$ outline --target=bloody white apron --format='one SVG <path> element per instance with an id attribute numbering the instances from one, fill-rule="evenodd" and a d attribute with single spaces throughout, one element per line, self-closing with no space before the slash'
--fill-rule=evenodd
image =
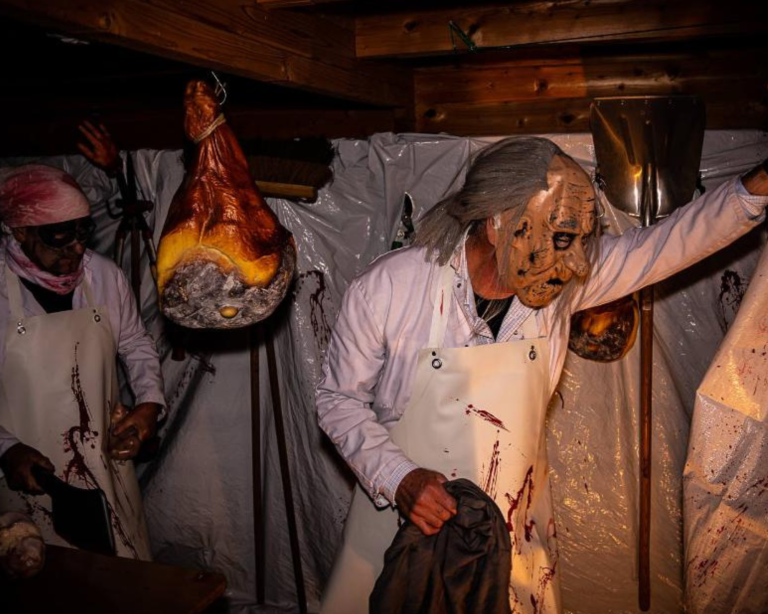
<path id="1" fill-rule="evenodd" d="M 6 282 L 11 316 L 6 331 L 5 360 L 0 379 L 0 424 L 25 444 L 37 449 L 51 460 L 58 476 L 68 483 L 83 488 L 101 487 L 107 497 L 118 555 L 146 560 L 151 558 L 138 485 L 131 462 L 112 461 L 106 454 L 110 409 L 118 398 L 116 370 L 116 349 L 106 308 L 94 306 L 89 286 L 84 278 L 82 283 L 88 307 L 38 316 L 24 316 L 19 278 L 6 267 Z M 34 496 L 10 491 L 5 478 L 0 478 L 0 507 L 3 511 L 14 510 L 30 515 L 40 528 L 47 543 L 72 547 L 54 532 L 51 520 L 51 502 L 47 495 Z"/>
<path id="2" fill-rule="evenodd" d="M 444 473 L 448 479 L 468 478 L 480 486 L 493 498 L 507 519 L 512 545 L 512 569 L 510 581 L 510 605 L 514 614 L 557 614 L 560 610 L 556 536 L 550 497 L 545 440 L 545 417 L 547 402 L 549 353 L 547 338 L 539 338 L 533 315 L 521 326 L 525 340 L 458 348 L 442 348 L 450 309 L 439 309 L 442 304 L 453 305 L 456 301 L 442 299 L 452 296 L 454 270 L 448 265 L 442 269 L 430 333 L 429 347 L 420 351 L 412 394 L 401 420 L 391 429 L 391 437 L 417 465 Z M 372 588 L 383 567 L 383 556 L 398 529 L 398 513 L 391 508 L 378 509 L 358 485 L 346 523 L 343 544 L 322 603 L 323 614 L 366 614 Z"/>

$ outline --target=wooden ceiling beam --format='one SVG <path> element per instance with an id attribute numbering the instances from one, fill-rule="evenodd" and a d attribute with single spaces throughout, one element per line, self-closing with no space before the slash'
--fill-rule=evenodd
<path id="1" fill-rule="evenodd" d="M 416 127 L 417 131 L 427 133 L 445 132 L 458 136 L 501 136 L 517 134 L 533 134 L 589 132 L 589 114 L 591 99 L 577 98 L 488 104 L 449 104 L 418 115 Z M 742 100 L 727 99 L 723 100 L 711 100 L 706 102 L 707 129 L 751 129 L 768 130 L 768 100 Z"/>
<path id="2" fill-rule="evenodd" d="M 267 9 L 278 9 L 304 7 L 320 5 L 324 4 L 337 3 L 346 0 L 257 0 L 257 3 Z"/>
<path id="3" fill-rule="evenodd" d="M 501 103 L 566 98 L 643 95 L 696 94 L 706 97 L 711 96 L 754 97 L 763 95 L 768 89 L 768 67 L 763 60 L 768 52 L 768 46 L 702 55 L 684 53 L 655 57 L 651 55 L 616 55 L 589 58 L 579 57 L 563 58 L 561 62 L 535 66 L 529 62 L 501 61 L 489 63 L 473 63 L 417 69 L 415 73 L 417 105 L 421 107 L 438 106 L 444 104 Z"/>
<path id="4" fill-rule="evenodd" d="M 593 0 L 528 1 L 524 2 L 427 10 L 414 9 L 386 15 L 361 16 L 357 18 L 357 57 L 362 58 L 383 58 L 467 53 L 473 45 L 476 51 L 520 46 L 599 42 L 682 40 L 731 34 L 768 33 L 768 3 L 751 0 L 605 0 L 597 2 Z"/>
<path id="5" fill-rule="evenodd" d="M 517 133 L 588 131 L 588 110 L 592 98 L 610 96 L 640 96 L 690 94 L 700 96 L 707 105 L 709 129 L 768 128 L 768 68 L 762 60 L 768 52 L 767 45 L 752 48 L 724 49 L 699 54 L 688 52 L 668 53 L 657 56 L 638 54 L 622 56 L 616 53 L 602 57 L 565 57 L 559 62 L 536 65 L 527 60 L 520 61 L 468 62 L 456 65 L 417 69 L 415 77 L 417 102 L 415 112 L 416 130 L 426 132 L 444 131 L 460 135 L 499 135 Z"/>
<path id="6" fill-rule="evenodd" d="M 297 88 L 333 97 L 386 107 L 408 107 L 412 105 L 412 79 L 409 70 L 358 61 L 355 56 L 354 32 L 335 22 L 312 15 L 270 12 L 247 0 L 188 0 L 183 3 L 169 0 L 0 0 L 0 13 L 25 21 L 62 30 L 73 36 L 111 43 L 160 56 L 261 81 Z"/>
<path id="7" fill-rule="evenodd" d="M 392 110 L 348 110 L 326 109 L 255 110 L 228 108 L 227 114 L 228 121 L 241 143 L 254 139 L 290 139 L 298 137 L 365 138 L 374 133 L 401 130 L 396 113 Z M 82 114 L 74 109 L 53 115 L 49 113 L 36 119 L 33 115 L 23 116 L 17 121 L 0 126 L 0 156 L 31 156 L 77 154 L 76 143 L 83 139 L 75 127 L 83 120 Z M 125 150 L 143 149 L 181 149 L 185 144 L 183 129 L 183 111 L 179 109 L 136 109 L 106 110 L 98 117 L 108 128 L 118 146 Z"/>

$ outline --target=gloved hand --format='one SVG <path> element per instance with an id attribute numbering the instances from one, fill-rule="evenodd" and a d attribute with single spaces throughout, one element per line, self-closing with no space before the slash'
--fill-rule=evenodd
<path id="1" fill-rule="evenodd" d="M 0 458 L 0 468 L 5 475 L 10 489 L 33 494 L 42 494 L 43 490 L 32 475 L 32 467 L 37 464 L 49 472 L 54 472 L 55 468 L 49 459 L 37 450 L 20 442 L 10 447 Z"/>

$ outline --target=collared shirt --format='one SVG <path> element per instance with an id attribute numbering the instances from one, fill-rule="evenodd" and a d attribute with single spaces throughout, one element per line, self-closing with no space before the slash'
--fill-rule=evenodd
<path id="1" fill-rule="evenodd" d="M 316 398 L 319 423 L 378 506 L 391 504 L 401 479 L 416 466 L 388 436 L 408 405 L 419 350 L 427 346 L 436 290 L 440 279 L 440 269 L 421 248 L 404 248 L 381 256 L 351 283 L 345 295 L 323 366 L 323 376 L 317 388 Z M 566 358 L 571 313 L 615 300 L 676 273 L 732 242 L 762 221 L 768 198 L 747 195 L 738 180 L 732 179 L 648 229 L 632 228 L 620 236 L 601 236 L 597 264 L 584 284 L 572 286 L 545 308 L 531 309 L 514 299 L 504 319 L 497 343 L 521 337 L 519 327 L 528 316 L 534 317 L 540 336 L 547 336 L 550 345 L 548 399 L 555 390 Z M 450 305 L 444 346 L 452 348 L 494 342 L 490 329 L 477 315 L 463 247 L 451 263 L 455 270 L 453 299 Z"/>
<path id="2" fill-rule="evenodd" d="M 135 397 L 136 404 L 150 402 L 165 406 L 162 375 L 159 360 L 154 341 L 140 319 L 132 291 L 122 271 L 110 260 L 87 249 L 84 259 L 84 278 L 88 281 L 95 304 L 106 307 L 118 355 L 125 368 L 128 380 Z M 4 363 L 6 330 L 10 316 L 10 308 L 7 295 L 5 259 L 4 254 L 0 253 L 0 372 Z M 20 283 L 24 313 L 28 316 L 45 315 L 45 311 L 25 286 Z M 0 456 L 19 440 L 0 425 Z M 73 309 L 83 308 L 88 304 L 81 285 L 75 289 L 73 297 Z"/>

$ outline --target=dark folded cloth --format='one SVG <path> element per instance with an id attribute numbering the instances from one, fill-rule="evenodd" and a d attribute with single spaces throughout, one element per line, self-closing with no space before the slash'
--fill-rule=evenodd
<path id="1" fill-rule="evenodd" d="M 418 527 L 408 521 L 403 523 L 386 553 L 384 568 L 376 583 L 370 598 L 370 614 L 437 614 L 441 613 L 462 614 L 510 614 L 509 589 L 511 566 L 511 547 L 509 534 L 504 517 L 495 502 L 474 483 L 463 478 L 445 483 L 446 490 L 457 500 L 458 514 L 444 525 L 436 536 L 424 536 Z"/>

